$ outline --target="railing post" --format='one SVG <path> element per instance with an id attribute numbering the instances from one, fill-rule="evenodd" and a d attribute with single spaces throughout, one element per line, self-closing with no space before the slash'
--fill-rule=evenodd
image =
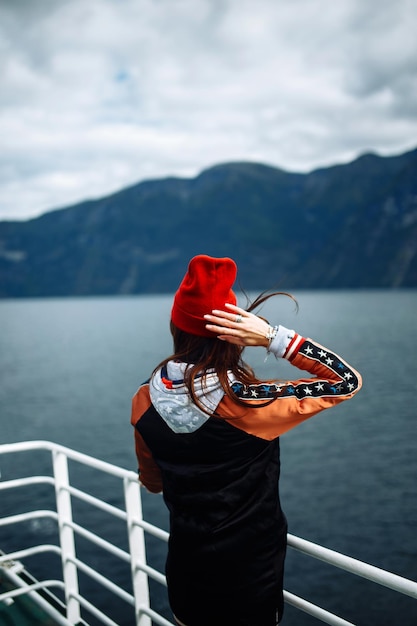
<path id="1" fill-rule="evenodd" d="M 143 528 L 138 525 L 143 520 L 141 499 L 139 482 L 126 478 L 124 480 L 124 487 L 127 517 L 127 528 L 131 558 L 131 571 L 135 602 L 135 607 L 137 626 L 151 626 L 151 619 L 141 611 L 141 607 L 150 608 L 148 578 L 147 574 L 138 566 L 146 564 L 146 553 L 144 533 Z"/>
<path id="2" fill-rule="evenodd" d="M 60 541 L 62 552 L 62 558 L 63 578 L 65 586 L 65 598 L 67 609 L 67 618 L 73 624 L 77 624 L 80 620 L 80 605 L 75 596 L 79 591 L 77 566 L 70 560 L 76 557 L 74 534 L 72 526 L 72 514 L 71 497 L 68 490 L 69 482 L 68 461 L 65 453 L 57 450 L 53 450 L 53 463 L 55 483 L 56 502 L 58 518 Z"/>

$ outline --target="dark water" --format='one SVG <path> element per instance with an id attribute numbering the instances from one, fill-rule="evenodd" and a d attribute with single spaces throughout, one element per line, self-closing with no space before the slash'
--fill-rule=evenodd
<path id="1" fill-rule="evenodd" d="M 261 311 L 274 323 L 281 323 L 330 347 L 350 361 L 364 376 L 364 388 L 355 399 L 309 420 L 282 438 L 281 499 L 292 533 L 412 579 L 417 580 L 417 359 L 417 291 L 298 292 L 300 311 L 296 315 L 291 301 L 276 299 Z M 130 420 L 130 400 L 138 385 L 148 376 L 151 369 L 171 348 L 167 322 L 171 297 L 134 297 L 0 301 L 0 443 L 46 438 L 132 470 L 136 469 Z M 417 626 L 417 602 L 289 551 L 285 587 L 359 625 Z M 261 376 L 285 378 L 299 374 L 290 366 L 271 357 L 264 363 L 264 350 L 251 348 L 246 357 Z M 28 499 L 39 499 L 39 509 L 47 506 L 51 496 L 46 486 L 13 496 L 2 493 L 0 503 L 1 511 L 26 510 Z M 0 462 L 3 479 L 32 472 L 48 473 L 44 456 L 34 455 L 28 468 L 26 456 L 12 464 L 7 457 Z M 46 520 L 21 526 L 25 546 L 38 541 L 53 542 L 55 530 L 53 523 Z M 161 497 L 145 494 L 144 507 L 147 518 L 166 527 L 167 519 Z M 94 474 L 78 480 L 116 504 L 121 497 L 115 485 L 99 482 Z M 90 554 L 92 564 L 118 580 L 128 579 L 128 572 L 105 556 Z M 315 626 L 318 622 L 288 606 L 283 626 Z M 13 549 L 23 542 L 19 532 L 0 529 L 0 548 Z M 148 547 L 151 562 L 163 566 L 164 548 L 152 540 Z M 124 529 L 100 522 L 101 533 L 117 540 Z M 46 557 L 30 565 L 41 576 L 54 567 Z M 153 602 L 170 616 L 165 597 L 152 585 Z M 132 626 L 129 612 L 115 604 L 118 624 Z M 98 521 L 80 506 L 79 515 L 93 525 Z"/>

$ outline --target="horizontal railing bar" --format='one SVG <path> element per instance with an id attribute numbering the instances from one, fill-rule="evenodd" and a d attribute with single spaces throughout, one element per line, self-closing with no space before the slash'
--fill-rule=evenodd
<path id="1" fill-rule="evenodd" d="M 81 605 L 98 619 L 107 626 L 120 626 L 91 603 L 85 598 L 78 594 L 74 593 L 70 594 L 72 598 L 76 599 Z"/>
<path id="2" fill-rule="evenodd" d="M 355 625 L 317 606 L 291 593 L 284 590 L 284 601 L 289 604 L 302 611 L 316 618 L 322 622 L 326 623 L 332 626 L 355 626 Z"/>
<path id="3" fill-rule="evenodd" d="M 110 580 L 83 562 L 78 559 L 74 559 L 70 558 L 68 561 L 72 562 L 76 565 L 78 569 L 82 571 L 91 578 L 95 580 L 118 596 L 125 601 L 130 604 L 134 606 L 134 596 L 130 594 L 125 591 L 120 587 Z"/>
<path id="4" fill-rule="evenodd" d="M 78 559 L 68 559 L 72 562 L 81 570 L 105 586 L 127 602 L 134 605 L 134 597 L 126 592 L 108 579 L 94 570 L 89 566 Z M 59 547 L 51 544 L 45 544 L 43 545 L 17 551 L 0 557 L 0 564 L 18 560 L 30 556 L 47 552 L 54 552 L 60 556 L 62 551 Z"/>
<path id="5" fill-rule="evenodd" d="M 70 459 L 93 468 L 123 479 L 124 478 L 136 482 L 138 478 L 135 472 L 128 470 L 79 452 L 61 445 L 42 440 L 35 440 L 31 441 L 0 445 L 0 454 L 5 453 L 5 454 L 35 450 L 55 451 L 64 453 Z"/>
<path id="6" fill-rule="evenodd" d="M 127 520 L 127 516 L 126 512 L 118 508 L 103 501 L 98 498 L 79 489 L 71 486 L 65 488 L 69 493 L 75 497 L 88 503 L 108 513 L 125 521 Z"/>
<path id="7" fill-rule="evenodd" d="M 376 583 L 413 598 L 417 600 L 417 582 L 412 581 L 340 553 L 311 542 L 289 534 L 288 537 L 288 545 L 298 551 L 334 566 Z"/>
<path id="8" fill-rule="evenodd" d="M 56 512 L 51 510 L 37 510 L 14 515 L 3 518 L 0 518 L 0 526 L 5 526 L 7 525 L 19 523 L 33 519 L 46 518 L 50 518 L 54 520 L 54 521 L 58 521 L 58 516 Z"/>
<path id="9" fill-rule="evenodd" d="M 134 521 L 133 524 L 141 528 L 150 534 L 168 543 L 169 537 L 169 532 L 159 528 L 156 526 L 144 520 L 140 521 Z"/>
<path id="10" fill-rule="evenodd" d="M 108 552 L 129 563 L 130 563 L 131 559 L 130 554 L 123 550 L 119 548 L 110 542 L 106 540 L 92 532 L 73 522 L 65 522 L 65 525 L 70 527 L 78 534 L 84 537 L 89 540 L 93 543 L 101 547 Z"/>
<path id="11" fill-rule="evenodd" d="M 32 476 L 26 477 L 5 481 L 0 481 L 0 491 L 3 490 L 15 488 L 24 487 L 35 484 L 47 484 L 54 485 L 56 480 L 51 476 Z"/>
<path id="12" fill-rule="evenodd" d="M 150 617 L 151 617 L 152 621 L 160 625 L 161 626 L 174 626 L 174 624 L 166 619 L 164 617 L 157 613 L 153 610 L 152 609 L 145 606 L 140 606 L 139 609 L 139 615 L 144 614 Z"/>
<path id="13" fill-rule="evenodd" d="M 47 552 L 51 552 L 55 553 L 60 556 L 62 551 L 60 547 L 52 544 L 43 544 L 40 545 L 16 551 L 0 556 L 0 564 L 9 562 L 10 561 L 17 561 L 24 558 Z"/>
<path id="14" fill-rule="evenodd" d="M 9 598 L 13 598 L 22 595 L 26 594 L 33 591 L 41 590 L 45 588 L 54 586 L 65 590 L 65 586 L 62 580 L 44 580 L 44 581 L 31 584 L 0 594 L 0 602 Z"/>
<path id="15" fill-rule="evenodd" d="M 157 570 L 150 566 L 145 563 L 136 563 L 135 568 L 145 573 L 157 582 L 161 584 L 166 587 L 167 585 L 166 576 Z"/>

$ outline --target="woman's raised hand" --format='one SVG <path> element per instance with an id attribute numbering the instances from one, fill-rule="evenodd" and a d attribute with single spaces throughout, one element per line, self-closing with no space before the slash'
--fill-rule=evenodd
<path id="1" fill-rule="evenodd" d="M 239 307 L 232 304 L 226 303 L 224 307 L 228 310 L 213 310 L 211 313 L 204 316 L 207 321 L 206 328 L 210 331 L 218 334 L 218 339 L 243 346 L 259 346 L 268 347 L 269 343 L 268 333 L 271 327 L 265 320 Z"/>

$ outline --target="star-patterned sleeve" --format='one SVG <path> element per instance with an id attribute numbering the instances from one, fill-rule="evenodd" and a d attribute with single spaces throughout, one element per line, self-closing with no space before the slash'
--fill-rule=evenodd
<path id="1" fill-rule="evenodd" d="M 233 425 L 247 432 L 269 440 L 281 435 L 321 411 L 353 397 L 361 389 L 362 381 L 360 374 L 344 360 L 332 351 L 312 340 L 304 338 L 294 333 L 288 346 L 282 355 L 296 367 L 309 373 L 311 377 L 288 381 L 265 383 L 247 386 L 235 382 L 233 389 L 240 398 L 251 404 L 250 410 L 243 410 L 237 419 L 233 419 Z M 232 403 L 229 398 L 224 398 L 219 413 L 223 409 L 232 421 Z M 233 410 L 236 416 L 236 404 Z M 265 406 L 266 400 L 271 402 Z"/>

